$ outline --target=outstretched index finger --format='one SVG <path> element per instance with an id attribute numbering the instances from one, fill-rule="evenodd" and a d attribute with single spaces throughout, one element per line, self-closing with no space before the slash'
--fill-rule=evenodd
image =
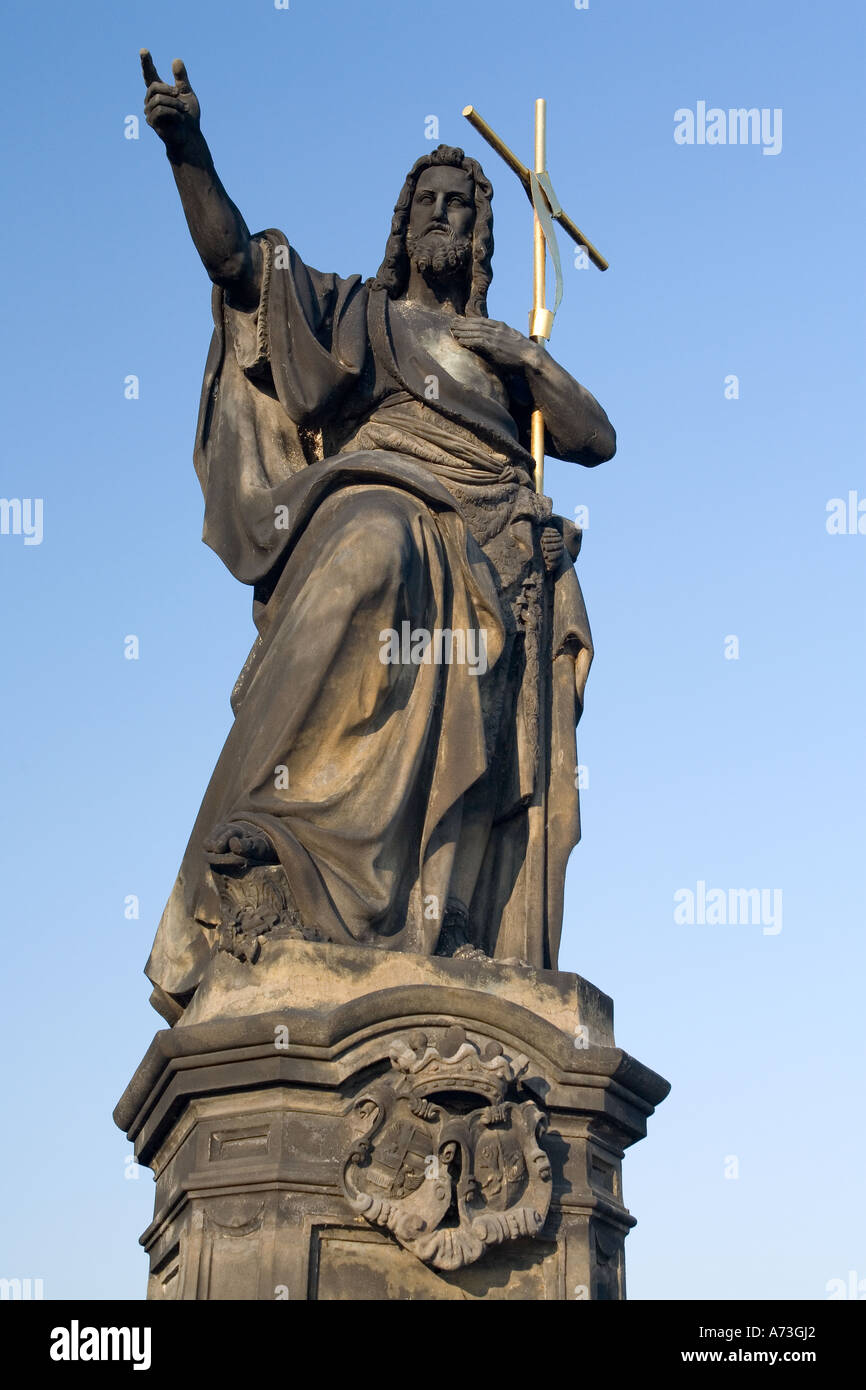
<path id="1" fill-rule="evenodd" d="M 145 84 L 148 88 L 153 82 L 162 82 L 156 69 L 151 55 L 148 49 L 140 49 L 141 66 Z"/>

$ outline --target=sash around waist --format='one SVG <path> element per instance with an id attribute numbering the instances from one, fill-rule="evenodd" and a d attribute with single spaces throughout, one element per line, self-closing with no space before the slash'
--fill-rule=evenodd
<path id="1" fill-rule="evenodd" d="M 447 419 L 408 394 L 401 392 L 387 398 L 342 446 L 340 454 L 358 450 L 381 449 L 400 453 L 414 458 L 428 466 L 433 473 L 457 483 L 515 483 L 531 486 L 531 457 L 516 441 L 511 455 L 480 442 L 469 430 Z"/>

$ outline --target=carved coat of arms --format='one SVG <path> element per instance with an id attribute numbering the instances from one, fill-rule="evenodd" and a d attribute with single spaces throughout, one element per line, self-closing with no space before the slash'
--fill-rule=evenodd
<path id="1" fill-rule="evenodd" d="M 495 1040 L 480 1048 L 458 1027 L 451 1027 L 437 1044 L 416 1031 L 390 1048 L 391 1072 L 364 1091 L 355 1102 L 353 1117 L 357 1135 L 343 1167 L 343 1189 L 352 1208 L 372 1224 L 386 1227 L 404 1247 L 435 1268 L 453 1270 L 476 1261 L 490 1247 L 507 1240 L 538 1235 L 545 1221 L 551 1200 L 551 1164 L 541 1144 L 547 1118 L 533 1101 L 512 1099 L 517 1081 L 529 1063 L 524 1055 L 510 1061 Z"/>

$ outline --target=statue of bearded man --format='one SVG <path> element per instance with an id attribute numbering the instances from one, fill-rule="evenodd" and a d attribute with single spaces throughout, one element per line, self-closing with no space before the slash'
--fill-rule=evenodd
<path id="1" fill-rule="evenodd" d="M 443 144 L 414 163 L 397 200 L 383 265 L 373 280 L 322 273 L 305 264 L 280 230 L 251 233 L 217 177 L 184 66 L 174 62 L 174 84 L 163 83 L 145 52 L 146 119 L 164 142 L 193 240 L 213 284 L 214 329 L 201 400 L 194 460 L 205 498 L 204 538 L 239 580 L 252 586 L 257 638 L 233 693 L 234 724 L 212 776 L 147 966 L 155 1005 L 171 1023 L 180 1018 L 228 927 L 225 887 L 267 882 L 273 931 L 331 943 L 557 967 L 566 861 L 579 836 L 575 735 L 593 646 L 574 566 L 581 535 L 534 490 L 528 426 L 533 407 L 543 411 L 549 455 L 591 467 L 613 456 L 616 436 L 601 406 L 536 343 L 486 314 L 493 245 L 490 185 L 477 161 Z"/>

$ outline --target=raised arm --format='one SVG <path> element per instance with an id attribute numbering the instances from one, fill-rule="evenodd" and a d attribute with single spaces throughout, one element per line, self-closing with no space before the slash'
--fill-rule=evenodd
<path id="1" fill-rule="evenodd" d="M 232 306 L 244 309 L 255 308 L 259 298 L 262 266 L 259 244 L 252 240 L 243 217 L 226 192 L 216 172 L 208 146 L 201 132 L 199 103 L 191 88 L 183 62 L 177 59 L 171 64 L 175 82 L 172 86 L 161 81 L 148 49 L 143 49 L 140 56 L 143 75 L 147 89 L 144 108 L 147 122 L 164 143 L 192 239 L 211 280 L 225 290 Z"/>

